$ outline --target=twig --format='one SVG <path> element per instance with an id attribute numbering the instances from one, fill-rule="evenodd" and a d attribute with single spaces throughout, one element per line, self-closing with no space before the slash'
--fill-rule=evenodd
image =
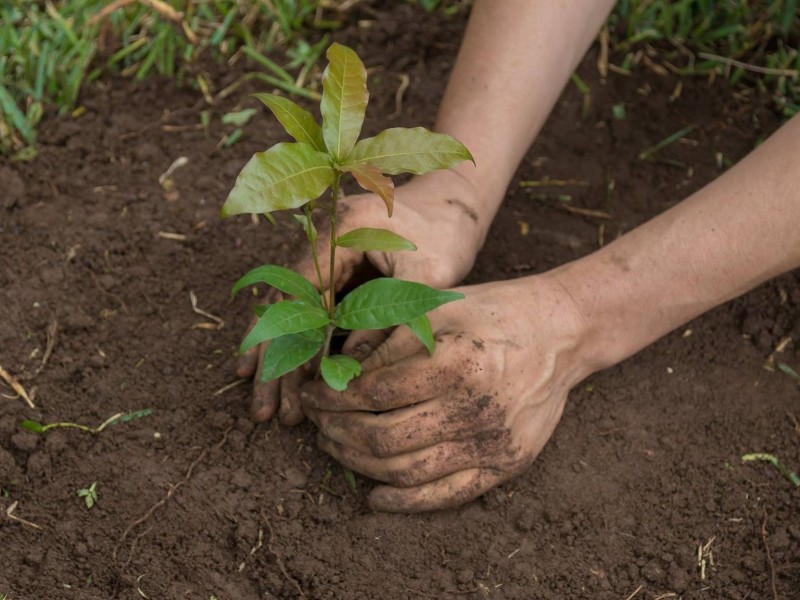
<path id="1" fill-rule="evenodd" d="M 36 408 L 33 402 L 24 388 L 14 376 L 12 375 L 1 366 L 0 367 L 0 376 L 27 404 L 30 408 L 34 409 Z"/>
<path id="2" fill-rule="evenodd" d="M 86 24 L 90 26 L 106 17 L 116 10 L 137 2 L 149 7 L 160 13 L 163 17 L 177 22 L 182 20 L 183 14 L 161 0 L 115 0 L 90 18 Z"/>
<path id="3" fill-rule="evenodd" d="M 547 176 L 540 180 L 521 181 L 518 186 L 522 187 L 549 187 L 554 186 L 589 186 L 588 182 L 584 180 L 574 179 L 553 179 Z"/>
<path id="4" fill-rule="evenodd" d="M 603 78 L 607 77 L 609 66 L 608 58 L 609 52 L 609 30 L 607 25 L 600 32 L 599 38 L 600 46 L 600 50 L 597 61 L 597 66 L 599 74 Z"/>
<path id="5" fill-rule="evenodd" d="M 34 373 L 34 377 L 40 373 L 45 367 L 51 355 L 55 345 L 57 334 L 58 323 L 56 319 L 53 320 L 48 327 L 47 332 L 47 336 L 46 347 L 40 364 Z"/>
<path id="6" fill-rule="evenodd" d="M 749 71 L 762 74 L 780 76 L 786 76 L 796 80 L 800 74 L 799 70 L 789 69 L 782 69 L 757 66 L 742 62 L 731 58 L 703 52 L 697 54 L 701 58 L 717 62 Z"/>
<path id="7" fill-rule="evenodd" d="M 192 462 L 188 468 L 183 479 L 173 486 L 171 486 L 165 497 L 153 504 L 142 516 L 131 523 L 124 531 L 112 552 L 112 558 L 116 560 L 118 551 L 120 546 L 135 527 L 147 521 L 154 513 L 158 508 L 166 504 L 169 500 L 181 486 L 186 484 L 190 479 L 196 466 L 208 455 L 209 449 L 205 448 L 200 453 Z M 222 438 L 210 451 L 212 452 L 222 447 L 227 440 L 227 436 L 234 427 L 230 426 L 224 432 Z M 132 556 L 133 544 L 131 547 L 131 553 L 127 562 L 130 562 Z"/>
<path id="8" fill-rule="evenodd" d="M 573 214 L 583 216 L 596 218 L 603 219 L 611 219 L 612 217 L 608 212 L 597 210 L 588 209 L 571 206 L 567 204 L 561 203 L 562 208 Z"/>
<path id="9" fill-rule="evenodd" d="M 197 298 L 194 292 L 190 291 L 189 293 L 193 311 L 214 321 L 217 323 L 217 329 L 220 329 L 224 327 L 224 320 L 219 317 L 212 314 L 201 309 L 197 305 Z"/>
<path id="10" fill-rule="evenodd" d="M 248 381 L 248 378 L 241 378 L 224 386 L 216 391 L 213 395 L 218 396 Z"/>
<path id="11" fill-rule="evenodd" d="M 644 585 L 642 584 L 632 592 L 629 596 L 624 599 L 626 600 L 631 600 L 643 589 Z"/>
<path id="12" fill-rule="evenodd" d="M 8 508 L 6 511 L 6 516 L 10 519 L 20 523 L 20 524 L 39 530 L 43 530 L 43 528 L 36 524 L 20 517 L 18 517 L 13 514 L 18 505 L 18 501 L 14 501 Z"/>
<path id="13" fill-rule="evenodd" d="M 394 113 L 389 117 L 394 117 L 400 115 L 402 111 L 402 106 L 404 94 L 410 84 L 410 78 L 407 74 L 403 73 L 398 75 L 400 82 L 399 86 L 395 94 L 395 102 L 396 108 Z"/>
<path id="14" fill-rule="evenodd" d="M 776 574 L 774 562 L 773 562 L 767 540 L 767 535 L 766 524 L 767 518 L 766 509 L 764 509 L 761 529 L 760 531 L 770 569 L 771 579 L 771 587 L 774 600 L 779 600 L 779 598 L 776 586 Z"/>
<path id="15" fill-rule="evenodd" d="M 176 241 L 184 242 L 188 237 L 184 234 L 160 231 L 158 233 L 158 237 L 165 239 Z"/>
<path id="16" fill-rule="evenodd" d="M 267 549 L 275 558 L 280 570 L 285 578 L 287 580 L 291 583 L 302 598 L 307 598 L 301 587 L 294 577 L 289 574 L 279 553 L 275 551 L 272 545 L 272 542 L 275 536 L 269 517 L 262 511 L 261 515 L 265 522 L 269 531 L 269 538 L 267 542 Z"/>

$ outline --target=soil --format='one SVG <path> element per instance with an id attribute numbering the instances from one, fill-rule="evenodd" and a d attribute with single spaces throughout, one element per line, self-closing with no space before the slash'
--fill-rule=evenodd
<path id="1" fill-rule="evenodd" d="M 239 143 L 215 150 L 227 128 L 215 117 L 207 135 L 201 130 L 165 131 L 161 125 L 194 126 L 205 106 L 196 93 L 156 80 L 139 85 L 113 80 L 93 83 L 82 92 L 82 117 L 45 120 L 37 160 L 27 163 L 0 162 L 0 362 L 34 397 L 35 411 L 0 384 L 0 591 L 14 600 L 141 598 L 219 600 L 270 598 L 345 599 L 491 598 L 502 599 L 624 598 L 785 599 L 800 597 L 800 494 L 770 463 L 742 464 L 745 452 L 772 452 L 789 466 L 800 467 L 800 393 L 796 380 L 767 363 L 800 364 L 794 342 L 775 353 L 784 338 L 800 339 L 800 273 L 788 274 L 690 323 L 615 368 L 599 373 L 573 391 L 559 429 L 528 473 L 458 510 L 411 516 L 372 513 L 364 503 L 371 483 L 361 477 L 352 491 L 337 465 L 315 448 L 313 426 L 254 425 L 248 418 L 249 383 L 222 389 L 234 380 L 235 349 L 249 317 L 251 298 L 228 299 L 230 284 L 246 269 L 265 262 L 290 263 L 302 241 L 294 234 L 243 218 L 222 222 L 217 213 L 239 169 L 252 153 L 284 138 L 262 109 Z M 736 162 L 779 125 L 766 100 L 702 79 L 679 79 L 640 67 L 630 76 L 598 77 L 594 48 L 579 70 L 593 92 L 587 117 L 582 119 L 583 96 L 571 84 L 521 167 L 469 281 L 481 282 L 547 270 L 591 251 L 660 212 L 719 175 L 718 155 Z M 350 24 L 334 36 L 368 57 L 373 100 L 367 129 L 431 123 L 464 26 L 464 16 L 429 16 L 399 2 L 367 27 L 357 23 L 375 14 L 353 12 Z M 153 414 L 91 434 L 65 428 L 38 435 L 19 429 L 22 418 L 97 424 L 116 413 L 148 408 Z M 688 124 L 695 130 L 659 154 L 685 166 L 638 160 L 639 152 Z M 158 178 L 181 155 L 190 161 L 173 173 L 174 189 L 165 192 Z M 520 180 L 578 179 L 586 185 L 519 187 Z M 89 511 L 76 492 L 97 481 L 98 503 Z M 216 116 L 241 105 L 256 106 L 243 94 L 214 110 Z M 403 74 L 411 81 L 398 112 L 395 95 Z M 571 213 L 566 207 L 605 211 L 607 219 Z M 219 79 L 220 87 L 242 74 L 239 65 Z M 219 317 L 225 325 L 192 310 L 192 292 L 199 308 Z M 625 103 L 626 119 L 612 117 L 612 105 Z M 683 93 L 669 99 L 680 80 Z"/>

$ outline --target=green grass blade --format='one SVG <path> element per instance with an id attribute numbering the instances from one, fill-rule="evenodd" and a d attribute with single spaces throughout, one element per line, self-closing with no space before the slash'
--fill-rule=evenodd
<path id="1" fill-rule="evenodd" d="M 16 104 L 5 86 L 0 81 L 0 108 L 8 120 L 10 125 L 23 136 L 24 139 L 30 144 L 35 143 L 36 135 L 31 125 Z"/>

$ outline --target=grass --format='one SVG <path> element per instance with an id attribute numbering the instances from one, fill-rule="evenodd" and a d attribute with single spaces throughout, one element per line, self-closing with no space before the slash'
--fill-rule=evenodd
<path id="1" fill-rule="evenodd" d="M 33 145 L 36 139 L 36 126 L 50 106 L 63 115 L 75 109 L 81 85 L 109 73 L 117 73 L 140 81 L 156 73 L 196 87 L 212 102 L 212 84 L 200 71 L 204 58 L 232 64 L 242 60 L 255 69 L 249 78 L 257 78 L 288 93 L 314 97 L 307 87 L 310 73 L 327 45 L 326 32 L 339 26 L 339 20 L 326 20 L 317 0 L 138 0 L 70 0 L 40 3 L 27 0 L 6 0 L 0 8 L 0 153 L 15 153 Z M 278 50 L 282 66 L 268 56 Z M 316 44 L 305 40 L 312 31 Z"/>
<path id="2" fill-rule="evenodd" d="M 660 65 L 681 75 L 723 76 L 733 84 L 744 83 L 771 95 L 779 112 L 788 117 L 800 112 L 800 2 L 796 0 L 621 0 L 608 23 L 612 47 L 621 52 L 628 52 L 618 69 L 625 72 L 637 58 L 637 49 L 649 44 L 656 45 L 655 59 Z"/>
<path id="3" fill-rule="evenodd" d="M 342 25 L 342 11 L 357 4 L 351 0 L 92 0 L 6 0 L 0 4 L 0 153 L 22 159 L 34 156 L 37 125 L 48 110 L 64 115 L 76 110 L 80 89 L 84 83 L 114 72 L 140 81 L 157 73 L 197 88 L 210 103 L 235 93 L 242 82 L 255 79 L 289 94 L 318 98 L 318 61 L 328 43 L 328 33 Z M 682 76 L 723 76 L 733 84 L 742 83 L 769 94 L 782 114 L 790 116 L 800 111 L 800 0 L 620 0 L 608 23 L 609 46 L 624 58 L 613 70 L 624 75 L 637 63 L 650 61 L 651 68 L 671 70 Z M 219 92 L 200 67 L 210 60 L 248 65 L 243 78 Z M 426 10 L 452 14 L 467 6 L 470 0 L 406 0 Z"/>

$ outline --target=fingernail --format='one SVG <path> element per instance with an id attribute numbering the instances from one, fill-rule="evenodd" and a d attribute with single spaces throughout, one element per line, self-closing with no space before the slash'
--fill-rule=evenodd
<path id="1" fill-rule="evenodd" d="M 370 343 L 366 342 L 362 342 L 355 347 L 352 352 L 352 357 L 359 361 L 361 361 L 372 353 L 375 349 Z"/>

